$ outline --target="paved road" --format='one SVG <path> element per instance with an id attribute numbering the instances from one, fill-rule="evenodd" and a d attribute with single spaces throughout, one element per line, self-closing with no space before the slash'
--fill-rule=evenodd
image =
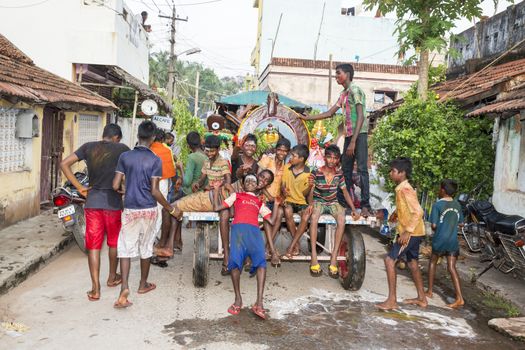
<path id="1" fill-rule="evenodd" d="M 280 269 L 268 269 L 266 300 L 272 319 L 263 323 L 244 309 L 238 317 L 227 316 L 226 310 L 233 300 L 233 292 L 229 278 L 219 276 L 220 262 L 211 262 L 211 277 L 207 289 L 197 289 L 192 286 L 192 229 L 184 232 L 185 245 L 183 255 L 177 255 L 167 269 L 153 267 L 149 279 L 157 284 L 157 289 L 145 295 L 130 294 L 134 305 L 127 310 L 115 310 L 112 305 L 118 294 L 118 288 L 103 287 L 101 301 L 89 302 L 84 294 L 90 287 L 86 257 L 74 246 L 29 279 L 0 298 L 0 320 L 22 323 L 30 329 L 17 337 L 0 330 L 0 348 L 32 349 L 143 348 L 170 349 L 177 348 L 240 349 L 292 348 L 313 349 L 349 345 L 353 348 L 449 348 L 454 344 L 473 349 L 506 349 L 518 347 L 481 324 L 475 324 L 476 315 L 467 309 L 460 311 L 447 311 L 441 297 L 435 297 L 426 311 L 408 307 L 400 313 L 382 313 L 375 310 L 372 303 L 384 299 L 387 292 L 385 274 L 381 256 L 385 253 L 382 244 L 369 235 L 364 234 L 367 251 L 367 273 L 363 288 L 358 292 L 344 292 L 339 282 L 326 276 L 314 279 L 309 276 L 307 263 L 284 263 Z M 241 283 L 245 304 L 255 301 L 255 280 L 243 274 Z M 411 280 L 406 276 L 398 276 L 399 298 L 413 297 L 415 293 Z M 132 263 L 131 288 L 136 291 L 139 278 L 138 260 Z M 107 259 L 103 259 L 102 278 L 106 278 Z M 431 347 L 427 337 L 437 339 Z"/>

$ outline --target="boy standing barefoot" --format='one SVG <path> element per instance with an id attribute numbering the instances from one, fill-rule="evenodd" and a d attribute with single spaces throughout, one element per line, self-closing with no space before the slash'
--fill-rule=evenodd
<path id="1" fill-rule="evenodd" d="M 259 214 L 266 220 L 273 224 L 276 217 L 276 210 L 273 214 L 255 194 L 258 183 L 257 179 L 255 175 L 249 174 L 244 179 L 243 184 L 244 192 L 232 194 L 221 203 L 218 195 L 218 191 L 214 191 L 214 210 L 219 211 L 234 206 L 234 218 L 231 228 L 231 245 L 230 258 L 228 264 L 228 270 L 231 271 L 231 276 L 235 294 L 235 300 L 228 310 L 229 314 L 238 315 L 242 307 L 242 299 L 240 291 L 240 276 L 246 257 L 251 258 L 251 269 L 250 274 L 256 271 L 257 281 L 257 300 L 251 309 L 256 315 L 263 319 L 266 319 L 266 312 L 263 306 L 263 296 L 266 273 L 265 243 L 261 232 L 259 228 L 258 218 Z M 272 253 L 272 263 L 276 263 L 279 259 L 276 253 L 270 238 L 270 233 L 266 232 L 267 239 Z"/>
<path id="2" fill-rule="evenodd" d="M 418 294 L 417 298 L 404 300 L 404 303 L 417 305 L 423 308 L 427 306 L 427 302 L 424 291 L 422 277 L 418 264 L 419 248 L 421 240 L 424 235 L 423 211 L 418 201 L 416 192 L 408 181 L 412 172 L 412 161 L 408 158 L 397 158 L 391 162 L 390 178 L 398 185 L 395 190 L 396 196 L 396 208 L 398 220 L 398 236 L 397 240 L 393 245 L 389 253 L 385 258 L 385 263 L 389 292 L 387 300 L 382 303 L 377 304 L 376 307 L 383 310 L 390 310 L 398 308 L 396 291 L 396 282 L 397 274 L 395 268 L 396 261 L 402 257 L 405 256 L 413 278 Z"/>
<path id="3" fill-rule="evenodd" d="M 141 277 L 138 289 L 138 294 L 144 294 L 155 289 L 156 285 L 147 281 L 150 268 L 150 259 L 153 254 L 153 246 L 155 239 L 155 226 L 157 215 L 157 201 L 173 216 L 174 211 L 162 194 L 159 189 L 159 182 L 162 176 L 162 161 L 149 149 L 155 137 L 156 125 L 150 121 L 143 121 L 138 128 L 138 144 L 133 150 L 123 153 L 119 158 L 112 187 L 116 191 L 120 191 L 122 180 L 125 179 L 125 189 L 124 210 L 122 214 L 122 227 L 119 235 L 117 248 L 120 261 L 122 280 L 121 291 L 118 300 L 114 303 L 114 308 L 124 308 L 133 304 L 128 300 L 129 290 L 128 282 L 131 258 L 140 256 Z"/>
<path id="4" fill-rule="evenodd" d="M 464 305 L 464 300 L 461 292 L 460 283 L 456 267 L 456 262 L 459 255 L 459 248 L 457 236 L 458 228 L 458 224 L 463 221 L 463 218 L 461 206 L 453 197 L 457 191 L 458 186 L 455 180 L 446 179 L 441 182 L 440 186 L 439 195 L 440 199 L 432 206 L 430 221 L 435 232 L 432 241 L 432 255 L 429 264 L 429 282 L 426 296 L 432 299 L 432 293 L 437 261 L 440 256 L 447 256 L 447 267 L 454 285 L 456 296 L 455 302 L 446 306 L 453 308 L 457 308 Z"/>

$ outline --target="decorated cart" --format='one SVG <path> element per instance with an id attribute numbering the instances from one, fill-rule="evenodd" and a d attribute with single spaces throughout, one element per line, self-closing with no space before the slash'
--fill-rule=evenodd
<path id="1" fill-rule="evenodd" d="M 291 108 L 281 104 L 278 95 L 274 93 L 268 93 L 266 104 L 252 110 L 239 122 L 236 135 L 239 140 L 249 133 L 256 133 L 263 136 L 266 142 L 270 144 L 277 141 L 281 135 L 289 139 L 292 145 L 301 144 L 312 145 L 310 132 L 298 113 Z M 190 221 L 198 223 L 194 241 L 193 270 L 193 284 L 198 287 L 206 287 L 209 277 L 209 271 L 210 259 L 223 259 L 223 248 L 221 242 L 218 222 L 219 218 L 216 212 L 188 212 L 183 215 Z M 354 221 L 351 216 L 347 214 L 345 231 L 342 243 L 339 250 L 338 263 L 340 278 L 343 288 L 353 290 L 359 289 L 363 283 L 366 269 L 366 261 L 364 240 L 359 230 L 351 229 L 357 225 L 372 226 L 377 223 L 374 217 L 362 218 Z M 331 252 L 334 246 L 336 221 L 329 215 L 322 215 L 319 220 L 318 231 L 318 261 L 329 261 Z M 299 261 L 310 261 L 310 255 L 298 255 L 286 260 Z M 322 135 L 322 125 L 317 124 L 314 134 Z M 301 219 L 296 213 L 294 217 L 296 224 Z M 318 147 L 315 141 L 313 147 Z M 308 232 L 304 235 L 309 238 Z"/>

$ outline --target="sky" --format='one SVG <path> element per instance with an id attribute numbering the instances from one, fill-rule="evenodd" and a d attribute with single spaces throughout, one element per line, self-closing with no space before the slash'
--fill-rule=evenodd
<path id="1" fill-rule="evenodd" d="M 178 18 L 188 18 L 187 22 L 177 21 L 176 47 L 175 52 L 180 53 L 188 49 L 196 47 L 202 49 L 200 53 L 187 56 L 181 55 L 180 59 L 198 62 L 207 67 L 213 68 L 219 76 L 233 76 L 244 75 L 255 72 L 250 63 L 251 53 L 255 45 L 257 32 L 257 9 L 253 7 L 253 0 L 175 0 Z M 159 10 L 165 15 L 171 15 L 171 0 L 125 0 L 126 4 L 137 14 L 144 10 L 149 13 L 148 23 L 152 25 L 153 31 L 150 35 L 150 39 L 153 45 L 152 51 L 169 50 L 169 19 L 158 18 Z M 494 0 L 484 0 L 482 4 L 483 14 L 487 16 L 495 15 Z M 461 20 L 456 23 L 456 27 L 453 32 L 458 33 L 470 28 L 474 24 L 466 20 Z M 510 5 L 510 1 L 498 1 L 497 12 L 504 10 Z M 326 0 L 335 1 L 348 2 L 348 0 Z M 370 13 L 363 15 L 374 15 Z"/>

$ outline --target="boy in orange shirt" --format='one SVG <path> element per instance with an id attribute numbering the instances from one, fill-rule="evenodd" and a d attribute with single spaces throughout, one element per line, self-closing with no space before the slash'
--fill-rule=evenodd
<path id="1" fill-rule="evenodd" d="M 389 292 L 387 300 L 382 303 L 377 304 L 376 307 L 383 310 L 390 310 L 398 308 L 396 292 L 396 282 L 397 274 L 395 269 L 395 265 L 398 259 L 404 256 L 411 271 L 418 295 L 415 299 L 406 299 L 404 303 L 417 305 L 424 308 L 428 305 L 424 291 L 422 276 L 418 264 L 419 249 L 420 243 L 425 234 L 423 219 L 423 211 L 418 201 L 416 192 L 408 181 L 412 172 L 412 161 L 408 158 L 397 158 L 391 162 L 390 178 L 397 184 L 395 191 L 396 195 L 395 199 L 398 222 L 397 230 L 398 236 L 389 253 L 384 259 L 386 269 Z"/>

